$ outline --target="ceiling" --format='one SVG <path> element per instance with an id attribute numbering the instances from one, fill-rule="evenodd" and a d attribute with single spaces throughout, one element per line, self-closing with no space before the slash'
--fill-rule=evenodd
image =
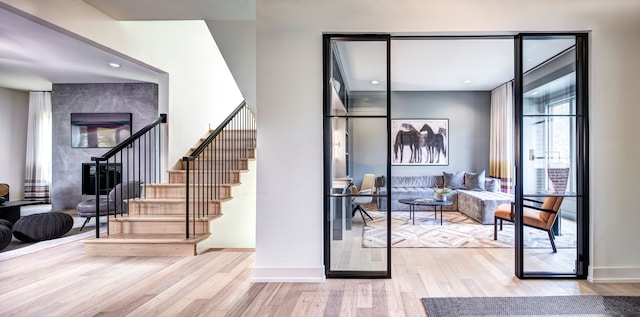
<path id="1" fill-rule="evenodd" d="M 158 82 L 159 70 L 31 16 L 0 2 L 0 87 L 24 90 L 51 90 L 51 83 L 151 82 Z M 441 91 L 448 90 L 490 90 L 513 78 L 513 40 L 509 38 L 455 39 L 431 39 L 426 40 L 406 39 L 395 39 L 391 42 L 392 90 L 416 91 L 421 90 Z M 172 1 L 146 0 L 83 0 L 87 3 L 118 20 L 161 20 L 184 19 L 213 20 L 255 20 L 255 0 L 194 0 Z M 349 89 L 355 91 L 382 91 L 386 86 L 386 50 L 383 42 L 350 41 L 337 43 Z M 525 70 L 535 66 L 572 45 L 572 41 L 563 40 L 545 41 L 530 40 L 526 44 Z M 112 68 L 107 65 L 112 62 L 120 64 L 121 68 Z M 371 80 L 379 80 L 379 85 L 372 85 Z"/>
<path id="2" fill-rule="evenodd" d="M 132 20 L 255 20 L 256 14 L 256 0 L 182 0 L 178 1 L 144 0 L 82 0 L 117 20 L 123 21 Z"/>
<path id="3" fill-rule="evenodd" d="M 51 90 L 52 83 L 103 83 L 126 82 L 158 82 L 158 75 L 162 71 L 80 37 L 34 17 L 23 13 L 0 3 L 0 87 L 21 90 Z M 109 63 L 116 63 L 121 66 L 117 68 L 109 66 Z"/>
<path id="4" fill-rule="evenodd" d="M 514 40 L 510 38 L 487 38 L 407 39 L 397 38 L 391 40 L 391 90 L 396 91 L 486 91 L 491 90 L 514 78 Z M 386 42 L 358 41 L 339 41 L 336 45 L 348 89 L 352 91 L 384 91 L 386 87 Z M 523 67 L 525 71 L 533 68 L 559 53 L 574 45 L 574 39 L 558 38 L 537 38 L 524 41 L 524 55 Z"/>

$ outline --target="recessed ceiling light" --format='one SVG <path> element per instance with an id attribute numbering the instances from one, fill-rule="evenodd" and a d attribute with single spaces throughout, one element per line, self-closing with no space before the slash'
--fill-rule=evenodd
<path id="1" fill-rule="evenodd" d="M 464 80 L 464 84 L 469 84 L 473 81 L 470 80 Z"/>
<path id="2" fill-rule="evenodd" d="M 539 92 L 538 91 L 534 91 L 530 94 L 533 96 L 537 95 Z"/>
<path id="3" fill-rule="evenodd" d="M 121 67 L 121 65 L 117 63 L 111 62 L 110 64 L 109 62 L 109 66 L 114 67 L 112 68 L 117 68 Z"/>
<path id="4" fill-rule="evenodd" d="M 380 84 L 381 83 L 377 80 L 373 80 L 372 79 L 371 84 L 376 85 Z"/>

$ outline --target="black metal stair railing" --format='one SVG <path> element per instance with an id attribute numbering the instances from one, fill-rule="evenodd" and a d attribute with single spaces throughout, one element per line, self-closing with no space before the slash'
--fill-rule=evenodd
<path id="1" fill-rule="evenodd" d="M 186 238 L 190 239 L 190 232 L 196 233 L 196 222 L 200 219 L 220 214 L 221 202 L 230 197 L 230 186 L 240 181 L 237 177 L 239 171 L 248 169 L 248 159 L 253 157 L 251 153 L 255 153 L 256 139 L 256 120 L 244 101 L 214 130 L 210 132 L 208 136 L 190 155 L 183 157 L 183 166 L 185 170 L 186 212 Z"/>
<path id="2" fill-rule="evenodd" d="M 167 122 L 167 114 L 161 114 L 158 118 L 116 146 L 100 157 L 92 157 L 91 160 L 95 162 L 96 216 L 96 238 L 100 238 L 100 215 L 117 217 L 129 212 L 126 199 L 140 198 L 144 197 L 144 184 L 161 183 L 161 146 L 165 131 L 163 123 Z M 109 226 L 107 225 L 107 235 L 109 235 Z"/>

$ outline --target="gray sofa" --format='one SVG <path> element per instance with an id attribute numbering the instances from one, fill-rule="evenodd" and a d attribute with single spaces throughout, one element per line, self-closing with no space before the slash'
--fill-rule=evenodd
<path id="1" fill-rule="evenodd" d="M 504 203 L 508 203 L 513 200 L 513 196 L 505 193 L 499 192 L 500 184 L 500 180 L 486 177 L 485 180 L 485 187 L 491 191 L 482 191 L 459 189 L 455 189 L 448 196 L 453 203 L 452 205 L 446 206 L 442 210 L 456 210 L 483 224 L 493 224 L 494 219 L 493 212 L 497 206 Z M 391 207 L 392 211 L 405 211 L 409 210 L 409 205 L 400 203 L 398 199 L 423 198 L 433 198 L 433 187 L 444 187 L 444 177 L 440 175 L 434 176 L 392 176 L 390 180 L 391 192 Z M 378 201 L 378 210 L 386 210 L 386 197 L 381 197 Z M 386 194 L 386 188 L 380 188 L 380 194 Z"/>

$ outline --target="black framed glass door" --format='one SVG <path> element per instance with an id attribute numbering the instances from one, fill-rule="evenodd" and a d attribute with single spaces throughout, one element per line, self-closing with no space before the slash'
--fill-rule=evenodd
<path id="1" fill-rule="evenodd" d="M 387 197 L 388 180 L 390 172 L 389 98 L 390 80 L 389 63 L 390 35 L 328 35 L 323 36 L 324 142 L 324 247 L 325 276 L 330 277 L 390 278 L 391 274 L 390 218 L 384 210 L 389 210 L 390 200 L 380 198 Z"/>
<path id="2" fill-rule="evenodd" d="M 588 187 L 587 61 L 586 48 L 587 34 L 521 34 L 515 37 L 515 119 L 516 175 L 515 206 L 516 274 L 519 278 L 554 277 L 568 277 L 585 278 L 587 273 Z"/>

